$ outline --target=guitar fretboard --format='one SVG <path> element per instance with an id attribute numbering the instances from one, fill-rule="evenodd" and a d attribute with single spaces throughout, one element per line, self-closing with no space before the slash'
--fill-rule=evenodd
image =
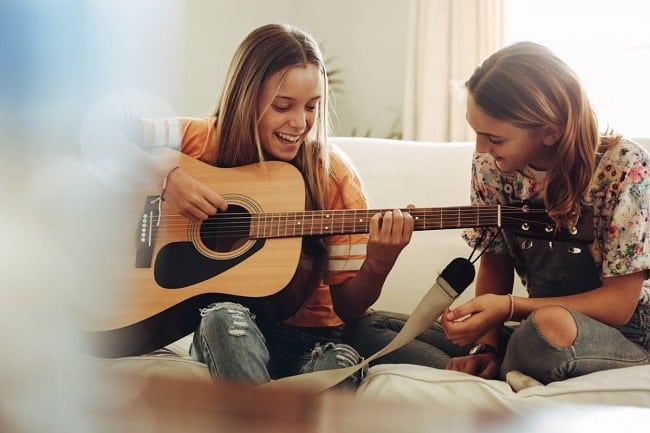
<path id="1" fill-rule="evenodd" d="M 370 222 L 373 215 L 387 211 L 392 209 L 364 209 L 359 210 L 334 210 L 291 212 L 272 212 L 251 214 L 250 238 L 272 238 L 343 234 L 368 233 L 370 229 Z M 497 226 L 499 219 L 499 206 L 466 206 L 462 207 L 428 208 L 400 209 L 411 214 L 414 220 L 414 230 L 428 230 L 462 228 L 488 226 Z"/>

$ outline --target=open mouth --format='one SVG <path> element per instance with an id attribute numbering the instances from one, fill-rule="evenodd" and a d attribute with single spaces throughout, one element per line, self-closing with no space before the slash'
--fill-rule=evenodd
<path id="1" fill-rule="evenodd" d="M 295 144 L 300 140 L 301 136 L 302 135 L 292 135 L 278 132 L 274 134 L 277 137 L 282 141 L 289 144 Z"/>

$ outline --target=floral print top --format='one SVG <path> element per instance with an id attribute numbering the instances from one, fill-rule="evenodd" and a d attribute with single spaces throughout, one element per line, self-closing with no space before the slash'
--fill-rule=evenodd
<path id="1" fill-rule="evenodd" d="M 594 212 L 595 241 L 590 249 L 601 278 L 624 275 L 644 270 L 648 273 L 641 292 L 640 303 L 650 304 L 650 154 L 639 145 L 623 138 L 618 144 L 598 155 L 599 160 L 592 179 L 589 196 Z M 527 168 L 511 173 L 501 173 L 491 155 L 475 153 L 472 165 L 471 200 L 473 205 L 515 204 L 523 202 L 542 203 L 547 172 Z M 509 253 L 508 247 L 503 237 L 496 236 L 497 228 L 490 228 L 487 236 L 494 239 L 485 250 L 492 253 Z M 480 241 L 483 231 L 479 229 L 467 229 L 461 235 L 472 248 Z"/>

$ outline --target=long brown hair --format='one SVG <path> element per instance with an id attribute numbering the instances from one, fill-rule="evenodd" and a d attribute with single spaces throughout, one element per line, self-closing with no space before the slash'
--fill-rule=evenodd
<path id="1" fill-rule="evenodd" d="M 328 88 L 325 65 L 322 54 L 316 41 L 307 33 L 293 26 L 281 24 L 268 24 L 254 29 L 242 42 L 237 49 L 231 62 L 216 111 L 216 136 L 218 148 L 217 165 L 221 167 L 231 167 L 264 161 L 264 155 L 258 132 L 258 126 L 262 113 L 258 111 L 258 101 L 263 85 L 268 78 L 280 71 L 286 71 L 290 68 L 310 64 L 316 65 L 321 72 L 323 83 L 323 94 L 318 103 L 317 116 L 313 127 L 299 151 L 294 163 L 302 172 L 315 207 L 323 209 L 325 205 L 328 181 L 329 163 L 329 152 L 327 141 L 329 133 L 328 102 Z"/>
<path id="2" fill-rule="evenodd" d="M 509 122 L 519 128 L 530 129 L 553 125 L 562 132 L 553 147 L 555 161 L 549 169 L 545 192 L 545 203 L 549 216 L 561 227 L 572 227 L 580 216 L 580 207 L 586 197 L 595 167 L 596 153 L 600 144 L 608 145 L 620 140 L 619 136 L 599 136 L 597 117 L 579 79 L 570 67 L 546 47 L 532 42 L 519 42 L 498 51 L 487 58 L 465 84 L 478 106 L 493 118 Z"/>

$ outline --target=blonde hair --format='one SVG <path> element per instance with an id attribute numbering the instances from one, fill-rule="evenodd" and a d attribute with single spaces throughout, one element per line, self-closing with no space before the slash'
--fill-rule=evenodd
<path id="1" fill-rule="evenodd" d="M 218 148 L 217 165 L 221 167 L 232 167 L 264 161 L 264 154 L 258 131 L 258 124 L 263 113 L 258 111 L 258 101 L 265 81 L 280 70 L 286 73 L 289 68 L 311 64 L 317 66 L 321 73 L 323 85 L 323 94 L 318 103 L 317 116 L 312 130 L 306 138 L 293 162 L 303 174 L 314 206 L 319 209 L 325 209 L 329 168 L 329 152 L 327 140 L 330 128 L 328 114 L 328 87 L 324 60 L 317 42 L 309 35 L 296 27 L 280 24 L 268 24 L 255 29 L 244 39 L 237 49 L 231 62 L 216 111 L 216 137 Z"/>
<path id="2" fill-rule="evenodd" d="M 610 145 L 620 140 L 620 136 L 600 136 L 596 114 L 577 75 L 547 47 L 531 42 L 519 42 L 495 52 L 477 68 L 465 85 L 477 105 L 491 117 L 508 122 L 520 128 L 531 129 L 553 125 L 562 133 L 553 147 L 554 163 L 549 169 L 545 192 L 545 204 L 549 215 L 560 227 L 569 227 L 575 224 L 580 215 L 580 206 L 585 201 L 595 166 L 596 153 L 602 140 L 604 146 Z"/>

